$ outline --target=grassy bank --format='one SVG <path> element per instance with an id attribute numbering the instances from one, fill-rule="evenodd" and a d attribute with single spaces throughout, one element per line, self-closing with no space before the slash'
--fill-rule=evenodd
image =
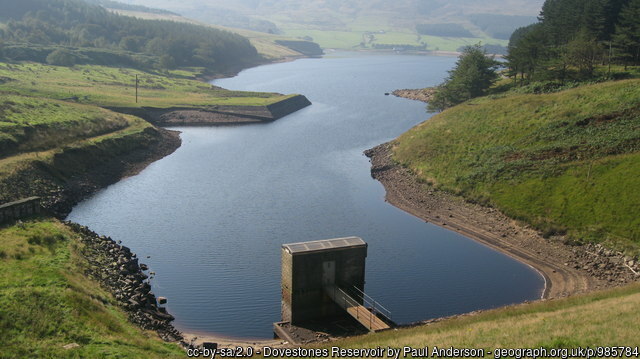
<path id="1" fill-rule="evenodd" d="M 38 357 L 43 358 L 117 357 L 136 358 L 161 358 L 184 357 L 184 353 L 177 345 L 161 342 L 155 333 L 142 331 L 128 322 L 125 313 L 116 307 L 111 295 L 100 289 L 98 284 L 86 278 L 83 274 L 87 264 L 78 251 L 81 244 L 77 234 L 56 220 L 41 219 L 27 221 L 23 224 L 0 227 L 0 270 L 3 274 L 0 278 L 0 332 L 3 339 L 0 345 L 0 358 Z M 72 349 L 64 349 L 63 346 L 74 343 L 80 346 Z"/>
<path id="2" fill-rule="evenodd" d="M 0 118 L 0 204 L 32 196 L 41 196 L 45 207 L 57 214 L 65 215 L 72 205 L 97 188 L 113 183 L 130 171 L 135 171 L 135 166 L 145 163 L 153 158 L 159 158 L 173 151 L 179 144 L 179 139 L 169 138 L 167 133 L 156 128 L 140 118 L 120 114 L 94 106 L 18 95 L 7 95 L 0 100 L 3 109 Z"/>
<path id="3" fill-rule="evenodd" d="M 130 116 L 121 115 L 97 107 L 41 98 L 30 97 L 17 95 L 5 95 L 0 100 L 0 153 L 2 157 L 21 152 L 44 151 L 67 144 L 67 143 L 121 130 L 130 127 L 140 125 L 139 120 Z"/>
<path id="4" fill-rule="evenodd" d="M 568 233 L 571 240 L 605 241 L 636 253 L 640 253 L 640 194 L 637 190 L 640 186 L 640 80 L 627 80 L 586 86 L 551 94 L 533 95 L 512 94 L 476 99 L 444 111 L 399 137 L 394 146 L 394 159 L 412 170 L 423 180 L 439 188 L 459 194 L 469 199 L 497 207 L 512 217 L 530 223 L 548 235 Z"/>
<path id="5" fill-rule="evenodd" d="M 0 91 L 8 93 L 70 101 L 104 107 L 154 107 L 159 108 L 182 107 L 196 107 L 218 105 L 262 106 L 271 104 L 285 98 L 282 94 L 232 91 L 212 86 L 195 79 L 202 73 L 197 69 L 188 69 L 158 72 L 147 72 L 133 69 L 88 65 L 69 67 L 52 66 L 34 63 L 20 63 L 16 64 L 0 63 Z M 138 101 L 136 104 L 136 75 L 138 79 Z"/>
<path id="6" fill-rule="evenodd" d="M 477 315 L 459 317 L 424 326 L 407 329 L 396 330 L 342 340 L 330 344 L 346 348 L 402 347 L 407 346 L 418 348 L 431 347 L 448 348 L 452 346 L 459 348 L 482 348 L 488 351 L 497 348 L 566 348 L 608 346 L 637 346 L 640 332 L 636 323 L 640 320 L 640 314 L 636 309 L 640 303 L 640 285 L 633 285 L 627 287 L 564 299 L 526 304 L 484 312 Z"/>

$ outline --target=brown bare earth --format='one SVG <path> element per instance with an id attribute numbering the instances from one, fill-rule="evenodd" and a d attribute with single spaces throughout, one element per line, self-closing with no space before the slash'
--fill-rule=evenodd
<path id="1" fill-rule="evenodd" d="M 421 182 L 408 170 L 394 163 L 392 156 L 392 143 L 386 143 L 364 152 L 371 159 L 372 169 L 372 176 L 383 184 L 386 190 L 386 200 L 393 205 L 421 219 L 457 232 L 497 250 L 533 267 L 545 278 L 546 285 L 541 298 L 557 298 L 625 284 L 640 280 L 638 263 L 631 258 L 597 245 L 573 246 L 565 244 L 562 237 L 543 238 L 538 232 L 507 217 L 497 210 L 466 202 L 462 199 L 441 191 Z"/>
<path id="2" fill-rule="evenodd" d="M 159 122 L 165 125 L 233 125 L 238 124 L 261 123 L 266 121 L 264 120 L 241 116 L 233 114 L 207 111 L 197 110 L 177 110 L 161 115 Z"/>

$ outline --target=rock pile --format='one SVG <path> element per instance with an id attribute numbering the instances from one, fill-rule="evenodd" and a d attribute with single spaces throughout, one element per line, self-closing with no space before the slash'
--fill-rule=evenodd
<path id="1" fill-rule="evenodd" d="M 183 340 L 183 335 L 170 323 L 175 319 L 164 308 L 159 306 L 156 297 L 151 291 L 151 287 L 147 275 L 143 273 L 141 267 L 147 266 L 139 263 L 136 255 L 127 247 L 119 244 L 107 236 L 100 236 L 86 227 L 72 222 L 64 222 L 68 226 L 81 236 L 83 245 L 81 252 L 89 264 L 85 274 L 97 281 L 106 289 L 112 293 L 122 308 L 127 312 L 130 321 L 146 330 L 155 330 L 164 341 L 180 341 L 183 346 L 189 346 Z"/>
<path id="2" fill-rule="evenodd" d="M 600 244 L 586 244 L 586 245 L 574 248 L 575 259 L 565 264 L 573 267 L 577 269 L 581 269 L 600 279 L 613 283 L 621 283 L 619 284 L 629 283 L 640 280 L 640 265 L 637 258 L 626 256 L 622 253 L 606 248 Z"/>
<path id="3" fill-rule="evenodd" d="M 435 88 L 427 88 L 423 89 L 401 89 L 393 91 L 392 94 L 397 97 L 399 97 L 425 102 L 430 102 L 435 92 Z"/>

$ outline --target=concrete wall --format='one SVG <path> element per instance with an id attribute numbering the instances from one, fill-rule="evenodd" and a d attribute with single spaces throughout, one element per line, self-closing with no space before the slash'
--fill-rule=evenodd
<path id="1" fill-rule="evenodd" d="M 26 199 L 25 199 L 1 205 L 0 206 L 0 223 L 4 223 L 7 222 L 32 216 L 41 212 L 40 199 L 39 197 L 31 197 Z"/>
<path id="2" fill-rule="evenodd" d="M 324 287 L 331 282 L 348 291 L 354 286 L 363 291 L 365 282 L 365 266 L 367 251 L 367 245 L 353 248 L 341 248 L 305 253 L 289 253 L 286 249 L 282 248 L 282 321 L 291 321 L 291 324 L 298 325 L 306 321 L 323 318 L 329 318 L 345 314 L 343 310 L 334 303 L 324 292 Z M 334 277 L 330 278 L 333 271 Z"/>

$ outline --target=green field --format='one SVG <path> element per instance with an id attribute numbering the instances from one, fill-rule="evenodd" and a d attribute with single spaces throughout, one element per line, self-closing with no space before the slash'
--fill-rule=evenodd
<path id="1" fill-rule="evenodd" d="M 568 233 L 570 241 L 602 241 L 635 254 L 640 253 L 640 174 L 640 80 L 626 80 L 585 86 L 550 94 L 506 94 L 475 99 L 444 111 L 399 137 L 394 146 L 394 159 L 414 171 L 420 179 L 444 190 L 459 194 L 470 200 L 497 207 L 512 217 L 531 224 L 548 235 Z"/>
<path id="2" fill-rule="evenodd" d="M 159 108 L 221 105 L 264 106 L 278 101 L 286 97 L 278 94 L 235 91 L 231 91 L 212 86 L 195 79 L 200 73 L 198 69 L 151 73 L 133 69 L 85 65 L 87 66 L 62 67 L 45 65 L 34 63 L 24 63 L 14 64 L 0 63 L 0 92 L 53 99 L 67 99 L 76 102 L 104 107 L 154 107 Z M 136 103 L 135 79 L 137 74 L 139 80 L 138 103 Z"/>
<path id="3" fill-rule="evenodd" d="M 87 264 L 77 250 L 82 246 L 77 235 L 57 220 L 30 220 L 21 225 L 0 227 L 0 269 L 3 274 L 0 278 L 0 332 L 2 336 L 0 347 L 0 358 L 176 358 L 184 358 L 184 352 L 176 345 L 162 342 L 155 333 L 142 331 L 127 321 L 126 314 L 117 307 L 114 298 L 100 288 L 99 284 L 86 278 L 83 273 Z M 79 344 L 78 348 L 66 350 L 62 347 L 71 343 Z"/>
<path id="4" fill-rule="evenodd" d="M 434 346 L 443 349 L 451 347 L 483 349 L 487 352 L 500 348 L 567 348 L 609 346 L 638 346 L 640 334 L 637 323 L 640 319 L 640 313 L 637 309 L 640 304 L 640 286 L 636 285 L 564 299 L 525 304 L 493 310 L 470 316 L 465 316 L 415 328 L 394 330 L 336 341 L 328 345 L 344 348 L 368 348 L 385 347 L 402 348 L 406 346 L 417 348 L 429 347 L 429 355 Z M 494 358 L 493 354 L 485 353 L 486 357 Z"/>
<path id="5" fill-rule="evenodd" d="M 483 33 L 479 33 L 478 37 L 468 38 L 420 35 L 412 28 L 407 28 L 403 26 L 391 26 L 388 18 L 383 16 L 360 16 L 354 19 L 350 18 L 340 19 L 348 25 L 338 29 L 330 29 L 308 24 L 290 23 L 284 22 L 278 24 L 286 36 L 301 38 L 309 36 L 323 48 L 344 49 L 373 49 L 375 45 L 403 45 L 420 46 L 425 42 L 429 51 L 439 51 L 456 52 L 461 47 L 479 43 L 486 44 L 508 45 L 508 41 L 488 37 Z M 369 33 L 372 38 L 365 35 Z M 363 41 L 365 46 L 360 46 Z"/>
<path id="6" fill-rule="evenodd" d="M 407 45 L 420 46 L 423 41 L 427 44 L 427 50 L 432 51 L 441 51 L 456 52 L 461 47 L 479 43 L 486 44 L 495 44 L 506 46 L 509 41 L 489 38 L 484 37 L 480 38 L 458 38 L 440 37 L 424 35 L 418 35 L 414 32 L 389 29 L 383 33 L 374 33 L 375 39 L 372 43 L 368 44 L 365 48 L 372 49 L 373 44 L 388 45 Z M 293 27 L 284 29 L 285 34 L 292 37 L 302 37 L 309 36 L 323 48 L 344 49 L 363 49 L 360 45 L 364 38 L 365 32 L 374 31 L 378 31 L 373 25 L 369 30 L 359 31 L 354 31 L 320 30 L 309 28 L 295 28 Z"/>

